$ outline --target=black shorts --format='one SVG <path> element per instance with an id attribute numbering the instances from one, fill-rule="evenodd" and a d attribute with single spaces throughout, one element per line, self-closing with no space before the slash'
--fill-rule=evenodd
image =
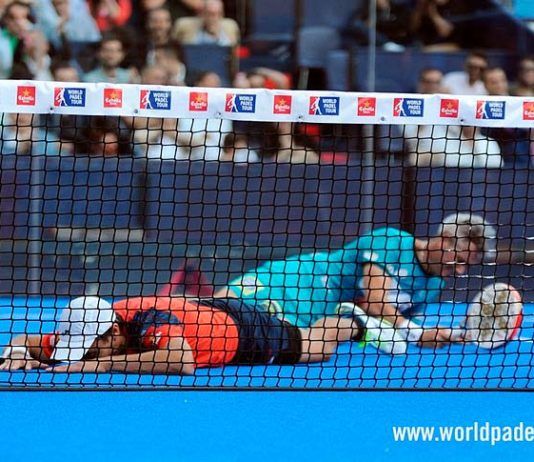
<path id="1" fill-rule="evenodd" d="M 237 324 L 239 332 L 239 344 L 237 353 L 231 363 L 237 364 L 264 364 L 268 363 L 281 364 L 294 364 L 299 362 L 302 350 L 300 329 L 271 315 L 263 310 L 236 298 L 201 299 L 200 304 L 213 307 L 229 314 Z"/>

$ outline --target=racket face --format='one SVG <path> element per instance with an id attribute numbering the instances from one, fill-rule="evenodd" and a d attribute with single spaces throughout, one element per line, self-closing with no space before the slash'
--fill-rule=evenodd
<path id="1" fill-rule="evenodd" d="M 517 336 L 522 320 L 523 305 L 519 292 L 513 287 L 504 283 L 499 283 L 486 287 L 478 293 L 469 306 L 465 325 L 466 331 L 466 339 L 477 343 L 480 348 L 490 349 L 500 347 Z"/>

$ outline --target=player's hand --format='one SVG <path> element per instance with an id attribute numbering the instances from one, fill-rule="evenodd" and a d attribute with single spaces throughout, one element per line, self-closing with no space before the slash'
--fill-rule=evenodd
<path id="1" fill-rule="evenodd" d="M 419 342 L 418 341 L 418 345 L 423 348 L 433 348 L 431 349 L 441 348 L 453 342 L 457 341 L 457 337 L 454 335 L 452 330 L 447 328 L 441 328 L 437 327 L 437 328 L 428 329 L 424 329 L 423 333 Z"/>
<path id="2" fill-rule="evenodd" d="M 0 371 L 9 371 L 24 370 L 28 371 L 34 369 L 44 369 L 48 367 L 48 365 L 34 359 L 18 358 L 5 358 L 3 363 L 0 366 Z"/>
<path id="3" fill-rule="evenodd" d="M 94 373 L 107 372 L 111 370 L 111 362 L 107 361 L 80 361 L 75 363 L 59 366 L 49 368 L 48 370 L 55 372 L 62 373 Z"/>

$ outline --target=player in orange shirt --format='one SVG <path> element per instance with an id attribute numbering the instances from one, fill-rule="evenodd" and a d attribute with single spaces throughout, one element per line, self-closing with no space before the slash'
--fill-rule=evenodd
<path id="1" fill-rule="evenodd" d="M 323 361 L 328 359 L 340 342 L 363 337 L 364 328 L 356 318 L 331 317 L 319 320 L 310 328 L 298 328 L 238 299 L 189 299 L 178 297 L 142 297 L 125 299 L 111 304 L 97 297 L 83 297 L 73 300 L 63 312 L 56 332 L 52 334 L 19 336 L 5 349 L 0 370 L 46 368 L 61 372 L 107 372 L 111 371 L 162 374 L 192 374 L 197 367 L 215 367 L 227 364 L 287 364 Z M 56 365 L 67 361 L 68 365 Z"/>

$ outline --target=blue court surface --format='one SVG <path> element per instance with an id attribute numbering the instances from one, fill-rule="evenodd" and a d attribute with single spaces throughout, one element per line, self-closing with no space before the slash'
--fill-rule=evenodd
<path id="1" fill-rule="evenodd" d="M 489 425 L 496 427 L 534 426 L 532 403 L 534 384 L 533 363 L 534 305 L 527 305 L 520 341 L 511 342 L 505 349 L 491 352 L 477 350 L 473 345 L 455 346 L 437 351 L 411 348 L 408 355 L 392 357 L 353 345 L 343 345 L 331 361 L 320 365 L 233 367 L 198 371 L 194 377 L 147 376 L 114 374 L 55 374 L 47 372 L 0 373 L 0 433 L 4 442 L 0 451 L 0 461 L 17 461 L 48 457 L 64 457 L 69 461 L 85 460 L 204 461 L 286 460 L 407 461 L 428 460 L 439 461 L 514 460 L 534 461 L 534 441 L 475 441 L 466 436 L 466 427 Z M 12 333 L 51 331 L 61 310 L 69 300 L 65 298 L 46 298 L 0 297 L 0 345 L 6 344 Z M 460 426 L 459 440 L 395 441 L 393 426 L 436 426 Z M 440 308 L 440 324 L 457 323 L 466 305 L 443 304 L 429 307 L 425 322 L 434 325 Z"/>

